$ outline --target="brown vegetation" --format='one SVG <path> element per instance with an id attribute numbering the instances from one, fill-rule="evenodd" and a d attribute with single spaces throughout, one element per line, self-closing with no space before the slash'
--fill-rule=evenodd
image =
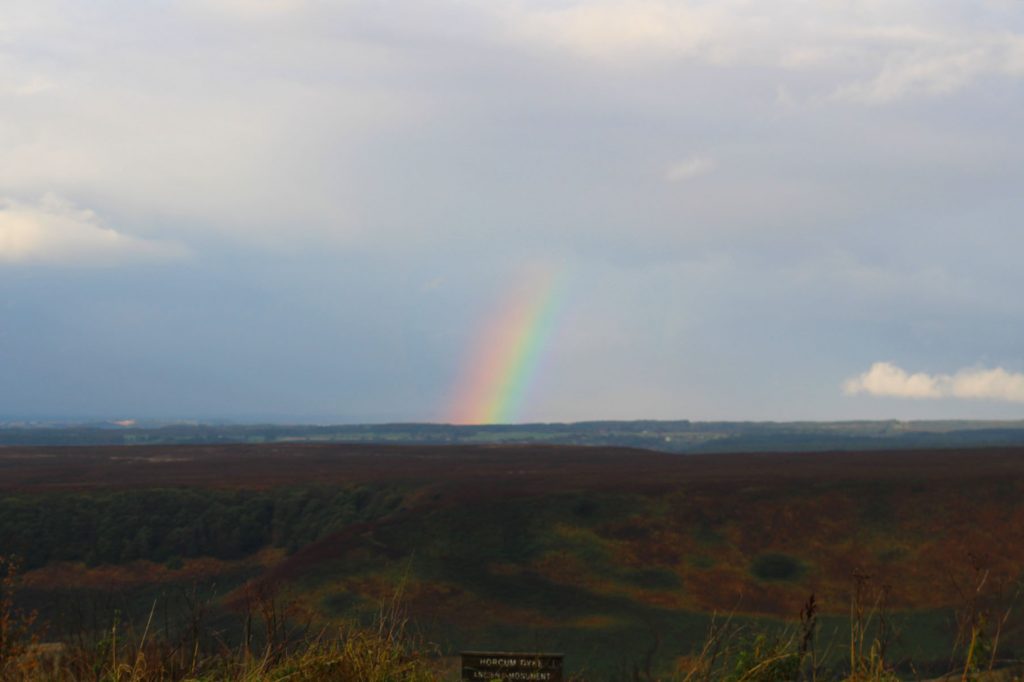
<path id="1" fill-rule="evenodd" d="M 352 523 L 288 554 L 271 549 L 241 560 L 186 559 L 178 568 L 142 561 L 120 565 L 50 564 L 25 576 L 34 590 L 68 586 L 130 585 L 211 578 L 243 564 L 262 573 L 224 600 L 237 614 L 254 613 L 301 583 L 286 622 L 308 619 L 318 632 L 334 626 L 321 610 L 326 596 L 346 593 L 373 602 L 393 592 L 397 575 L 415 560 L 431 570 L 403 577 L 406 611 L 414 621 L 463 622 L 476 629 L 498 622 L 512 627 L 599 630 L 616 625 L 616 614 L 596 608 L 563 613 L 500 594 L 494 585 L 541 584 L 669 612 L 734 612 L 789 617 L 812 591 L 818 598 L 805 609 L 806 620 L 849 615 L 853 624 L 848 659 L 850 680 L 881 680 L 892 674 L 887 612 L 946 608 L 956 613 L 956 644 L 949 660 L 962 679 L 972 679 L 1005 663 L 996 654 L 1022 638 L 1021 620 L 1009 612 L 1024 568 L 1024 449 L 681 456 L 626 449 L 540 446 L 273 445 L 106 448 L 0 448 L 0 488 L 24 494 L 179 486 L 267 489 L 282 486 L 392 483 L 404 490 L 401 506 L 378 518 Z M 798 629 L 790 637 L 731 635 L 729 628 L 714 631 L 708 640 L 712 649 L 679 662 L 684 679 L 728 679 L 744 651 L 749 681 L 776 667 L 772 658 L 813 672 L 817 640 Z M 461 525 L 440 554 L 432 549 L 439 528 L 489 509 L 503 512 L 490 521 L 517 532 L 543 535 L 528 554 L 469 554 L 457 536 L 473 527 Z M 260 675 L 303 650 L 338 646 L 339 638 L 303 637 L 269 658 Z M 250 674 L 240 661 L 263 660 L 262 655 L 233 653 L 228 659 L 210 650 L 210 661 L 233 661 L 230 675 Z M 163 654 L 154 649 L 146 669 L 168 670 Z M 591 516 L 588 506 L 617 505 L 613 514 Z M 461 571 L 468 559 L 474 574 L 442 572 L 456 560 Z M 373 570 L 342 571 L 354 559 Z M 117 655 L 118 666 L 126 666 L 125 649 Z M 360 641 L 350 628 L 342 640 Z M 76 656 L 96 650 L 82 644 Z"/>
<path id="2" fill-rule="evenodd" d="M 1024 448 L 959 449 L 852 452 L 679 455 L 635 449 L 537 445 L 425 446 L 304 443 L 259 445 L 52 447 L 0 446 L 0 490 L 37 491 L 182 486 L 257 488 L 314 483 L 334 484 L 391 481 L 436 484 L 474 498 L 496 493 L 528 494 L 607 489 L 638 492 L 668 490 L 689 483 L 735 490 L 745 485 L 759 487 L 789 482 L 814 487 L 823 482 L 889 480 L 909 485 L 917 483 L 1018 480 L 1024 476 Z"/>

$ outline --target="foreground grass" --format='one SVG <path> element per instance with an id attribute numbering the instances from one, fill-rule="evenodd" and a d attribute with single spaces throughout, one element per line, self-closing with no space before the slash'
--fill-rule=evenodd
<path id="1" fill-rule="evenodd" d="M 428 682 L 454 679 L 457 674 L 440 654 L 439 648 L 410 635 L 401 609 L 401 591 L 381 607 L 373 623 L 346 625 L 312 633 L 304 614 L 274 594 L 249 591 L 236 606 L 241 619 L 241 636 L 229 644 L 225 629 L 212 625 L 195 593 L 187 600 L 191 608 L 172 637 L 166 627 L 158 637 L 154 623 L 155 603 L 143 628 L 115 621 L 103 632 L 80 632 L 59 642 L 45 642 L 35 613 L 18 610 L 13 600 L 19 565 L 0 556 L 0 682 L 177 682 L 192 681 L 261 682 L 265 681 Z M 979 600 L 988 574 L 979 568 L 977 585 L 958 615 L 959 629 L 946 676 L 922 675 L 904 661 L 901 675 L 887 657 L 894 634 L 883 607 L 888 588 L 873 586 L 869 577 L 856 573 L 848 639 L 821 643 L 817 606 L 813 594 L 802 608 L 799 623 L 782 631 L 735 623 L 731 617 L 713 619 L 703 643 L 692 655 L 678 659 L 673 670 L 652 670 L 650 661 L 638 663 L 612 679 L 635 682 L 887 682 L 934 679 L 980 682 L 1024 682 L 1023 662 L 998 659 L 1000 638 L 1011 609 L 1000 612 Z M 604 678 L 588 675 L 585 661 L 572 661 L 573 667 L 583 670 L 566 679 L 573 682 Z"/>
<path id="2" fill-rule="evenodd" d="M 272 681 L 407 682 L 437 682 L 454 679 L 454 671 L 445 671 L 441 659 L 428 649 L 415 649 L 396 637 L 396 633 L 378 629 L 351 629 L 309 640 L 284 653 L 268 648 L 259 657 L 240 649 L 189 659 L 189 655 L 163 643 L 137 643 L 133 646 L 102 644 L 89 648 L 48 645 L 30 646 L 7 658 L 0 667 L 0 678 L 6 682 L 134 682 L 207 681 L 256 682 Z M 843 672 L 825 670 L 815 664 L 814 657 L 799 637 L 773 637 L 761 634 L 731 642 L 722 642 L 713 633 L 697 654 L 681 664 L 677 671 L 661 676 L 649 676 L 636 669 L 621 680 L 675 682 L 782 682 L 804 680 L 840 680 L 844 682 L 891 682 L 902 679 L 926 679 L 919 675 L 898 677 L 880 654 L 877 640 L 866 654 Z M 983 671 L 969 665 L 936 679 L 982 682 L 1019 682 L 1024 679 L 1021 667 Z M 566 678 L 574 682 L 590 679 L 585 673 Z"/>
<path id="3" fill-rule="evenodd" d="M 210 639 L 172 642 L 147 638 L 145 630 L 140 637 L 119 637 L 115 627 L 97 642 L 40 644 L 29 639 L 5 640 L 0 661 L 0 680 L 6 682 L 167 682 L 191 681 L 268 682 L 272 681 L 407 682 L 438 682 L 456 679 L 457 672 L 448 668 L 436 648 L 410 638 L 394 612 L 383 610 L 377 623 L 369 626 L 350 626 L 288 641 L 285 629 L 279 630 L 257 651 L 249 645 L 209 647 Z M 995 658 L 981 655 L 990 652 L 977 644 L 985 637 L 976 631 L 959 661 L 946 676 L 899 675 L 885 657 L 886 642 L 877 635 L 868 639 L 864 621 L 853 626 L 849 643 L 849 658 L 837 666 L 821 664 L 813 602 L 809 602 L 800 624 L 784 632 L 765 633 L 732 626 L 728 618 L 712 626 L 704 643 L 693 655 L 679 660 L 675 670 L 655 675 L 639 666 L 615 678 L 624 682 L 794 682 L 801 681 L 882 682 L 935 679 L 966 682 L 1022 682 L 1024 670 L 1021 666 L 995 667 Z M 596 679 L 582 671 L 566 678 L 568 682 Z"/>
<path id="4" fill-rule="evenodd" d="M 184 680 L 225 680 L 243 682 L 279 680 L 309 681 L 322 680 L 381 682 L 403 681 L 426 682 L 442 678 L 436 659 L 408 649 L 400 644 L 372 631 L 351 631 L 307 643 L 281 654 L 268 650 L 258 657 L 235 651 L 195 659 L 183 665 L 179 651 L 161 644 L 139 646 L 133 651 L 125 647 L 120 657 L 111 649 L 102 646 L 89 649 L 50 645 L 31 646 L 3 665 L 0 679 L 13 682 L 85 681 L 106 682 L 158 682 Z"/>
<path id="5" fill-rule="evenodd" d="M 189 608 L 175 635 L 156 635 L 154 623 L 155 603 L 141 632 L 116 618 L 108 630 L 98 633 L 81 631 L 56 642 L 41 642 L 46 630 L 37 621 L 37 614 L 16 609 L 14 597 L 20 563 L 0 556 L 0 682 L 150 682 L 207 681 L 258 682 L 274 680 L 305 681 L 426 682 L 443 678 L 437 649 L 407 635 L 398 595 L 382 606 L 374 623 L 362 626 L 351 624 L 310 634 L 309 621 L 301 625 L 303 615 L 271 594 L 245 593 L 241 610 L 241 638 L 234 645 L 228 643 L 225 632 L 209 623 L 206 603 L 194 592 L 184 598 Z"/>

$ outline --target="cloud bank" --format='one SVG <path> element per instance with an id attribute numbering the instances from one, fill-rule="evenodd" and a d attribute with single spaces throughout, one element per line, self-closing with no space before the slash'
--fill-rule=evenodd
<path id="1" fill-rule="evenodd" d="M 542 421 L 609 417 L 719 419 L 849 419 L 890 417 L 891 400 L 845 399 L 838 385 L 898 348 L 914 348 L 916 367 L 958 369 L 947 358 L 992 358 L 987 365 L 1017 371 L 1024 328 L 1023 272 L 1024 146 L 1017 113 L 1024 108 L 1024 17 L 1017 0 L 862 2 L 707 0 L 176 0 L 154 3 L 5 0 L 0 10 L 0 415 L 150 416 L 335 415 L 329 419 L 416 421 L 437 418 L 477 332 L 504 288 L 535 261 L 564 263 L 572 275 L 562 334 L 552 340 L 550 371 L 525 416 Z M 916 390 L 935 397 L 897 404 L 902 416 L 916 418 L 1019 418 L 1021 402 L 940 400 L 945 382 L 924 374 Z"/>
<path id="2" fill-rule="evenodd" d="M 142 260 L 160 260 L 177 258 L 186 254 L 184 248 L 169 242 L 143 239 L 125 234 L 105 226 L 92 211 L 78 208 L 54 195 L 47 195 L 38 204 L 24 203 L 9 199 L 0 199 L 0 263 L 30 263 L 107 265 Z"/>
<path id="3" fill-rule="evenodd" d="M 894 397 L 914 399 L 931 399 L 952 398 L 990 400 L 1010 402 L 1024 402 L 1024 374 L 1008 372 L 1004 369 L 964 368 L 951 375 L 945 374 L 909 373 L 890 362 L 875 362 L 868 371 L 846 381 L 842 388 L 847 395 L 866 394 L 876 396 Z"/>
<path id="4" fill-rule="evenodd" d="M 1024 73 L 1024 37 L 1005 27 L 1001 13 L 993 5 L 988 13 L 937 8 L 934 4 L 911 2 L 875 8 L 839 3 L 810 5 L 784 0 L 759 5 L 737 0 L 703 3 L 651 0 L 623 2 L 617 0 L 571 1 L 548 7 L 528 2 L 510 3 L 503 18 L 519 37 L 590 59 L 647 63 L 662 60 L 693 60 L 716 66 L 767 65 L 789 72 L 823 72 L 838 85 L 832 94 L 835 99 L 876 105 L 910 97 L 949 95 L 986 76 L 1018 77 Z"/>

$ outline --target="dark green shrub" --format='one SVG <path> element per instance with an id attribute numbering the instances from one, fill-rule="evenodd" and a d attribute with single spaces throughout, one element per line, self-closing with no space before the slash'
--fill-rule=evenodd
<path id="1" fill-rule="evenodd" d="M 759 580 L 774 581 L 790 581 L 798 579 L 804 572 L 804 566 L 798 559 L 782 553 L 766 553 L 755 558 L 751 566 L 751 571 Z"/>

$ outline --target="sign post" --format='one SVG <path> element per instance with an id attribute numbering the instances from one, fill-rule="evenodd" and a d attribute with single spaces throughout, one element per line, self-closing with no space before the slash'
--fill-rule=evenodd
<path id="1" fill-rule="evenodd" d="M 462 681 L 467 682 L 563 682 L 563 654 L 541 653 L 496 652 L 463 652 L 461 656 L 462 664 Z"/>

